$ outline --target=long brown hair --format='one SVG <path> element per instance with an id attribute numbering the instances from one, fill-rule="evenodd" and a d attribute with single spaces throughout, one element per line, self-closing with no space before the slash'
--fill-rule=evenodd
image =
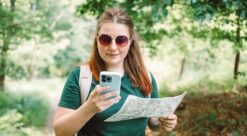
<path id="1" fill-rule="evenodd" d="M 147 71 L 143 62 L 140 49 L 139 40 L 137 33 L 135 32 L 133 23 L 131 19 L 126 12 L 118 8 L 114 8 L 112 9 L 108 9 L 104 12 L 102 14 L 99 19 L 96 30 L 96 34 L 94 40 L 93 46 L 89 63 L 93 76 L 98 82 L 99 78 L 99 75 L 100 71 L 105 71 L 106 69 L 106 65 L 102 58 L 101 58 L 97 49 L 97 35 L 101 27 L 104 23 L 115 22 L 113 23 L 118 23 L 126 25 L 129 29 L 130 37 L 132 40 L 128 53 L 125 59 L 124 60 L 124 69 L 125 71 L 133 82 L 133 86 L 136 87 L 140 87 L 142 93 L 146 95 L 146 96 L 152 93 L 152 85 Z"/>

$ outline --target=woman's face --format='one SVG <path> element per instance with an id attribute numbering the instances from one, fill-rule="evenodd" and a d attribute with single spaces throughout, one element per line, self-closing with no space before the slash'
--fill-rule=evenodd
<path id="1" fill-rule="evenodd" d="M 123 24 L 113 23 L 104 23 L 101 27 L 98 33 L 97 39 L 97 43 L 98 51 L 101 57 L 104 61 L 106 63 L 107 67 L 118 66 L 123 66 L 124 58 L 126 57 L 131 43 L 129 30 L 127 26 Z"/>

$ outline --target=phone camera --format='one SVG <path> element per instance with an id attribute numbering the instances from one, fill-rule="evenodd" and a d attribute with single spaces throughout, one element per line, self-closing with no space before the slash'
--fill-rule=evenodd
<path id="1" fill-rule="evenodd" d="M 112 80 L 112 79 L 109 75 L 107 78 L 108 83 L 109 82 L 113 81 Z"/>
<path id="2" fill-rule="evenodd" d="M 105 79 L 106 77 L 106 75 L 102 75 L 102 79 Z"/>
<path id="3" fill-rule="evenodd" d="M 111 76 L 103 75 L 102 74 L 102 78 L 101 81 L 104 82 L 111 82 L 112 81 L 112 77 Z"/>

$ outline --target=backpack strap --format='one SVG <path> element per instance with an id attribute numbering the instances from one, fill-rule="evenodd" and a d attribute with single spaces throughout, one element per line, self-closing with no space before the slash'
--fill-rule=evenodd
<path id="1" fill-rule="evenodd" d="M 92 73 L 88 64 L 84 64 L 86 65 L 81 65 L 80 68 L 80 72 L 79 83 L 81 98 L 81 104 L 83 104 L 86 100 L 90 90 L 92 79 Z"/>

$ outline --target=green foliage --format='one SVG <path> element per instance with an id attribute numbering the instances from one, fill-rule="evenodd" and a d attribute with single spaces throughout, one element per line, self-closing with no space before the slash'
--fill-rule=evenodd
<path id="1" fill-rule="evenodd" d="M 21 66 L 10 60 L 10 61 L 7 62 L 6 75 L 7 76 L 14 79 L 22 79 L 26 77 L 27 75 L 27 74 L 22 66 Z"/>
<path id="2" fill-rule="evenodd" d="M 240 71 L 239 70 L 238 75 L 244 78 L 246 78 L 247 81 L 247 72 L 245 71 Z"/>
<path id="3" fill-rule="evenodd" d="M 21 120 L 23 116 L 23 115 L 17 112 L 17 110 L 9 110 L 7 113 L 0 117 L 0 135 L 3 136 L 28 136 L 33 135 L 38 136 L 42 136 L 44 135 L 39 128 L 32 127 L 28 126 L 25 126 L 25 125 Z"/>
<path id="4" fill-rule="evenodd" d="M 174 96 L 182 93 L 186 91 L 187 91 L 187 93 L 191 95 L 206 94 L 210 94 L 210 95 L 219 93 L 220 92 L 226 92 L 231 91 L 234 89 L 234 85 L 235 87 L 237 81 L 234 80 L 230 78 L 229 79 L 221 80 L 217 80 L 217 81 L 209 79 L 209 77 L 205 77 L 196 82 L 178 87 L 176 90 L 171 90 L 164 82 L 160 88 L 160 94 L 162 97 L 167 96 Z M 243 84 L 240 85 L 244 86 Z"/>
<path id="5" fill-rule="evenodd" d="M 191 5 L 194 10 L 193 13 L 193 17 L 198 20 L 211 20 L 213 15 L 218 13 L 218 12 L 222 13 L 220 15 L 224 16 L 228 16 L 233 13 L 238 16 L 242 19 L 247 19 L 247 1 L 245 0 L 235 0 L 237 1 L 231 0 L 189 0 L 190 5 Z"/>
<path id="6" fill-rule="evenodd" d="M 65 30 L 63 31 L 70 30 L 72 28 L 71 24 L 68 22 L 57 22 L 56 26 L 55 27 L 56 30 Z"/>
<path id="7" fill-rule="evenodd" d="M 197 82 L 197 84 L 195 84 L 190 87 L 188 87 L 188 90 L 190 90 L 195 93 L 199 91 L 200 92 L 199 90 L 201 90 L 201 93 L 205 93 L 214 94 L 218 92 L 225 91 L 231 91 L 233 88 L 236 82 L 232 79 L 226 79 L 221 81 L 217 81 L 217 82 L 213 80 L 208 79 L 208 77 L 206 77 L 202 79 Z M 192 89 L 189 89 L 190 88 Z"/>
<path id="8" fill-rule="evenodd" d="M 49 27 L 46 21 L 48 19 L 43 15 L 41 10 L 34 10 L 29 7 L 25 7 L 33 2 L 29 0 L 28 1 L 18 2 L 14 0 L 10 6 L 7 5 L 10 4 L 6 1 L 0 3 L 0 16 L 1 20 L 0 25 L 0 63 L 1 61 L 0 68 L 0 76 L 3 77 L 8 76 L 12 78 L 19 79 L 29 75 L 24 72 L 25 67 L 21 65 L 15 64 L 16 62 L 12 60 L 9 56 L 9 52 L 17 49 L 18 46 L 25 40 L 29 40 L 34 38 L 38 41 L 45 42 L 52 39 L 52 35 Z M 5 84 L 3 80 L 1 80 L 1 84 Z"/>
<path id="9" fill-rule="evenodd" d="M 120 1 L 116 0 L 111 0 L 107 1 L 101 0 L 94 1 L 96 0 L 89 0 L 77 7 L 77 14 L 82 15 L 91 15 L 99 17 L 99 16 L 105 9 L 115 7 L 120 7 L 126 11 L 132 18 L 138 32 L 145 42 L 145 47 L 146 47 L 151 50 L 150 51 L 151 56 L 152 55 L 156 54 L 157 50 L 157 46 L 156 45 L 160 43 L 160 41 L 163 37 L 166 32 L 164 29 L 160 28 L 156 30 L 152 28 L 158 24 L 163 22 L 168 14 L 168 12 L 167 7 L 172 6 L 174 2 L 173 0 L 165 0 L 161 1 L 145 0 L 146 1 L 138 0 L 132 1 L 124 0 Z"/>
<path id="10" fill-rule="evenodd" d="M 237 36 L 237 30 L 238 28 L 241 32 L 241 28 L 245 33 L 244 29 L 245 29 L 244 23 L 245 24 L 247 25 L 247 1 L 243 0 L 234 1 L 222 0 L 211 1 L 209 0 L 190 0 L 190 4 L 192 8 L 191 14 L 192 13 L 193 14 L 193 18 L 202 22 L 207 21 L 205 22 L 213 21 L 214 25 L 211 25 L 212 28 L 210 37 L 212 42 L 213 43 L 220 40 L 226 39 L 235 43 L 241 43 L 241 40 L 236 40 Z M 229 24 L 232 26 L 237 27 L 233 30 L 229 29 Z M 239 39 L 243 39 L 245 37 L 240 35 Z M 232 16 L 235 15 L 236 17 Z"/>
<path id="11" fill-rule="evenodd" d="M 3 31 L 4 30 L 12 30 L 12 29 L 13 24 L 11 23 L 12 24 L 8 23 L 11 22 L 12 18 L 13 20 L 14 15 L 11 11 L 10 13 L 9 10 L 5 7 L 1 5 L 0 6 L 0 19 L 1 17 L 0 26 L 0 33 L 2 37 Z"/>
<path id="12" fill-rule="evenodd" d="M 9 112 L 19 117 L 17 118 L 13 118 L 13 120 L 4 120 L 3 118 L 3 122 L 1 124 L 6 125 L 3 123 L 6 123 L 17 122 L 22 124 L 22 126 L 31 126 L 40 127 L 44 126 L 47 120 L 46 117 L 47 116 L 49 107 L 48 106 L 48 102 L 45 97 L 39 94 L 39 93 L 23 95 L 24 96 L 11 96 L 14 94 L 8 94 L 1 92 L 0 93 L 0 115 L 4 118 L 9 118 L 4 116 L 9 116 Z M 7 121 L 9 122 L 4 122 Z"/>
<path id="13" fill-rule="evenodd" d="M 36 96 L 40 94 L 32 94 L 20 98 L 17 105 L 17 108 L 20 113 L 23 114 L 22 122 L 28 125 L 30 125 L 40 127 L 44 126 L 44 123 L 45 125 L 47 118 L 46 120 L 46 115 L 48 115 L 48 102 L 43 100 L 45 99 L 41 97 Z"/>
<path id="14" fill-rule="evenodd" d="M 77 63 L 78 64 L 79 64 L 81 60 L 80 56 L 74 55 L 74 53 L 75 55 L 77 51 L 76 49 L 71 47 L 68 47 L 64 50 L 62 50 L 57 53 L 54 57 L 55 61 L 55 66 L 59 69 L 61 69 L 65 70 L 61 73 L 63 73 L 63 75 L 59 75 L 63 77 L 63 76 L 68 75 L 71 70 L 71 66 L 72 66 Z M 66 61 L 69 60 L 71 61 Z M 63 63 L 66 62 L 68 63 Z"/>
<path id="15" fill-rule="evenodd" d="M 22 115 L 15 110 L 9 110 L 7 113 L 0 117 L 0 135 L 6 136 L 4 135 L 23 136 L 27 136 L 27 134 L 26 133 L 22 131 L 18 131 L 18 129 L 20 129 L 24 125 L 21 121 Z"/>

